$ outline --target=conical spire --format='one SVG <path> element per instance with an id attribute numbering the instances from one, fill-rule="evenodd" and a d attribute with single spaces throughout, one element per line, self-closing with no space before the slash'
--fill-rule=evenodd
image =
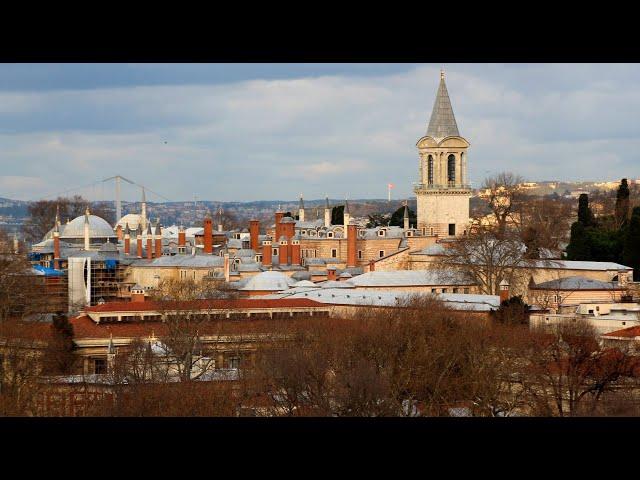
<path id="1" fill-rule="evenodd" d="M 304 205 L 303 196 L 304 195 L 300 194 L 299 207 L 299 209 L 304 209 Z"/>
<path id="2" fill-rule="evenodd" d="M 326 207 L 324 208 L 329 209 L 330 207 L 328 196 L 326 198 Z"/>
<path id="3" fill-rule="evenodd" d="M 349 209 L 348 198 L 345 198 L 344 214 L 345 213 L 350 213 Z"/>
<path id="4" fill-rule="evenodd" d="M 459 136 L 459 133 L 444 78 L 444 71 L 442 69 L 441 74 L 440 82 L 429 123 L 426 135 L 435 138 L 443 138 L 449 136 Z"/>
<path id="5" fill-rule="evenodd" d="M 130 235 L 131 230 L 130 229 L 128 222 L 126 222 L 126 224 L 124 232 L 125 235 Z"/>
<path id="6" fill-rule="evenodd" d="M 155 234 L 156 236 L 160 236 L 162 232 L 161 229 L 160 220 L 161 219 L 157 218 L 155 229 Z"/>

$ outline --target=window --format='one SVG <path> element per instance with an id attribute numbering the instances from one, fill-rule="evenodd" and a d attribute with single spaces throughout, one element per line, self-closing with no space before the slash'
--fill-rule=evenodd
<path id="1" fill-rule="evenodd" d="M 443 288 L 442 291 L 442 293 L 448 293 L 448 289 L 447 288 Z"/>
<path id="2" fill-rule="evenodd" d="M 337 249 L 333 248 L 331 250 L 331 256 L 332 258 L 336 258 L 337 256 Z"/>
<path id="3" fill-rule="evenodd" d="M 379 252 L 379 256 L 380 258 L 385 256 L 385 254 L 384 250 L 380 250 Z"/>
<path id="4" fill-rule="evenodd" d="M 434 230 L 431 226 L 430 231 L 430 236 L 433 236 L 434 234 Z"/>
<path id="5" fill-rule="evenodd" d="M 434 163 L 432 155 L 428 155 L 427 168 L 427 175 L 428 179 L 427 180 L 429 185 L 433 185 L 433 180 L 434 174 L 433 170 Z"/>
<path id="6" fill-rule="evenodd" d="M 449 235 L 454 236 L 456 233 L 456 225 L 454 224 L 449 224 Z"/>
<path id="7" fill-rule="evenodd" d="M 278 249 L 274 248 L 273 249 L 272 254 L 273 256 L 277 256 L 278 254 Z"/>
<path id="8" fill-rule="evenodd" d="M 432 288 L 431 291 L 431 293 L 437 293 L 437 289 L 436 288 Z"/>
<path id="9" fill-rule="evenodd" d="M 240 358 L 238 357 L 230 357 L 228 360 L 228 362 L 229 368 L 236 369 L 238 369 L 240 365 Z"/>
<path id="10" fill-rule="evenodd" d="M 357 256 L 358 254 L 358 259 L 362 259 L 363 258 L 363 254 L 362 250 L 358 250 Z"/>
<path id="11" fill-rule="evenodd" d="M 382 229 L 378 231 L 378 235 L 380 236 L 384 236 L 385 234 L 385 230 L 382 230 Z"/>
<path id="12" fill-rule="evenodd" d="M 333 238 L 333 232 L 328 232 L 327 234 L 327 238 Z"/>
<path id="13" fill-rule="evenodd" d="M 454 293 L 459 293 L 459 289 L 457 288 L 453 288 L 452 291 Z"/>
<path id="14" fill-rule="evenodd" d="M 106 374 L 107 372 L 107 362 L 105 358 L 98 358 L 94 359 L 94 373 L 97 374 Z"/>
<path id="15" fill-rule="evenodd" d="M 469 288 L 464 288 L 463 290 L 464 294 L 469 294 L 470 290 Z"/>
<path id="16" fill-rule="evenodd" d="M 448 176 L 448 180 L 449 186 L 453 186 L 454 185 L 456 180 L 455 167 L 455 157 L 452 153 L 448 157 L 448 163 L 447 161 L 448 169 L 447 167 Z"/>

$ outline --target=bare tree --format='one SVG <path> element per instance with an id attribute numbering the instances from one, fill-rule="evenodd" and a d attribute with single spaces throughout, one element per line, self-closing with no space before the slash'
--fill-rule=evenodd
<path id="1" fill-rule="evenodd" d="M 525 284 L 525 272 L 521 269 L 524 265 L 525 248 L 521 241 L 514 235 L 499 235 L 490 230 L 481 229 L 476 232 L 451 242 L 446 245 L 441 256 L 431 264 L 432 268 L 445 271 L 457 272 L 476 285 L 483 294 L 495 295 L 499 294 L 499 285 L 502 280 L 506 280 L 512 287 L 523 288 Z"/>
<path id="2" fill-rule="evenodd" d="M 486 178 L 482 184 L 483 196 L 487 199 L 488 205 L 495 219 L 498 235 L 503 236 L 506 232 L 508 221 L 519 223 L 519 219 L 515 216 L 519 213 L 523 197 L 523 192 L 520 185 L 524 182 L 523 178 L 510 172 L 503 172 L 493 176 Z"/>

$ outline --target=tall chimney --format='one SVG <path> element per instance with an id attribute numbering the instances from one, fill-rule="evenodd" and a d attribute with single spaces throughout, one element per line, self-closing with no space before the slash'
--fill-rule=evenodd
<path id="1" fill-rule="evenodd" d="M 130 230 L 127 222 L 126 224 L 124 234 L 124 251 L 125 255 L 129 255 L 130 253 Z"/>
<path id="2" fill-rule="evenodd" d="M 213 254 L 213 234 L 212 221 L 211 217 L 208 212 L 204 220 L 204 254 Z"/>
<path id="3" fill-rule="evenodd" d="M 291 240 L 291 264 L 294 265 L 301 265 L 301 250 L 300 241 L 297 237 L 293 237 L 295 238 Z"/>
<path id="4" fill-rule="evenodd" d="M 504 279 L 500 282 L 499 287 L 499 291 L 500 301 L 501 303 L 507 301 L 510 297 L 510 286 L 508 282 Z"/>
<path id="5" fill-rule="evenodd" d="M 121 224 L 118 224 L 116 227 L 116 233 L 118 241 L 123 239 L 123 230 Z"/>
<path id="6" fill-rule="evenodd" d="M 250 248 L 254 250 L 257 253 L 259 249 L 259 234 L 260 224 L 259 220 L 250 220 L 249 224 L 250 236 Z"/>
<path id="7" fill-rule="evenodd" d="M 181 225 L 180 224 L 178 235 L 178 242 L 179 252 L 184 253 L 186 253 L 186 234 L 183 226 Z"/>
<path id="8" fill-rule="evenodd" d="M 142 258 L 142 245 L 143 247 L 142 238 L 142 226 L 140 223 L 136 231 L 136 244 L 137 250 L 136 255 L 138 258 Z"/>
<path id="9" fill-rule="evenodd" d="M 357 246 L 357 225 L 355 221 L 351 221 L 347 226 L 347 262 L 346 267 L 357 267 L 357 254 L 356 250 Z"/>
<path id="10" fill-rule="evenodd" d="M 149 261 L 153 258 L 153 254 L 152 250 L 153 246 L 153 235 L 151 226 L 151 222 L 149 222 L 148 225 L 147 230 L 146 249 L 147 249 L 146 253 L 146 257 Z"/>
<path id="11" fill-rule="evenodd" d="M 266 267 L 272 267 L 272 244 L 271 240 L 264 240 L 262 243 L 262 265 Z"/>
<path id="12" fill-rule="evenodd" d="M 155 258 L 158 258 L 162 256 L 162 232 L 160 223 L 158 218 L 156 223 L 155 234 Z"/>

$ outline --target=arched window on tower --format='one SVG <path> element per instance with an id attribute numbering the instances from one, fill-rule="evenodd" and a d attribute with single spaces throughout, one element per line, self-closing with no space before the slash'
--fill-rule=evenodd
<path id="1" fill-rule="evenodd" d="M 432 155 L 428 155 L 427 165 L 428 181 L 428 185 L 433 185 L 434 169 L 434 163 Z"/>
<path id="2" fill-rule="evenodd" d="M 455 168 L 455 157 L 452 153 L 448 157 L 448 169 L 447 167 L 448 175 L 448 182 L 449 186 L 454 186 L 455 184 L 456 179 Z"/>

